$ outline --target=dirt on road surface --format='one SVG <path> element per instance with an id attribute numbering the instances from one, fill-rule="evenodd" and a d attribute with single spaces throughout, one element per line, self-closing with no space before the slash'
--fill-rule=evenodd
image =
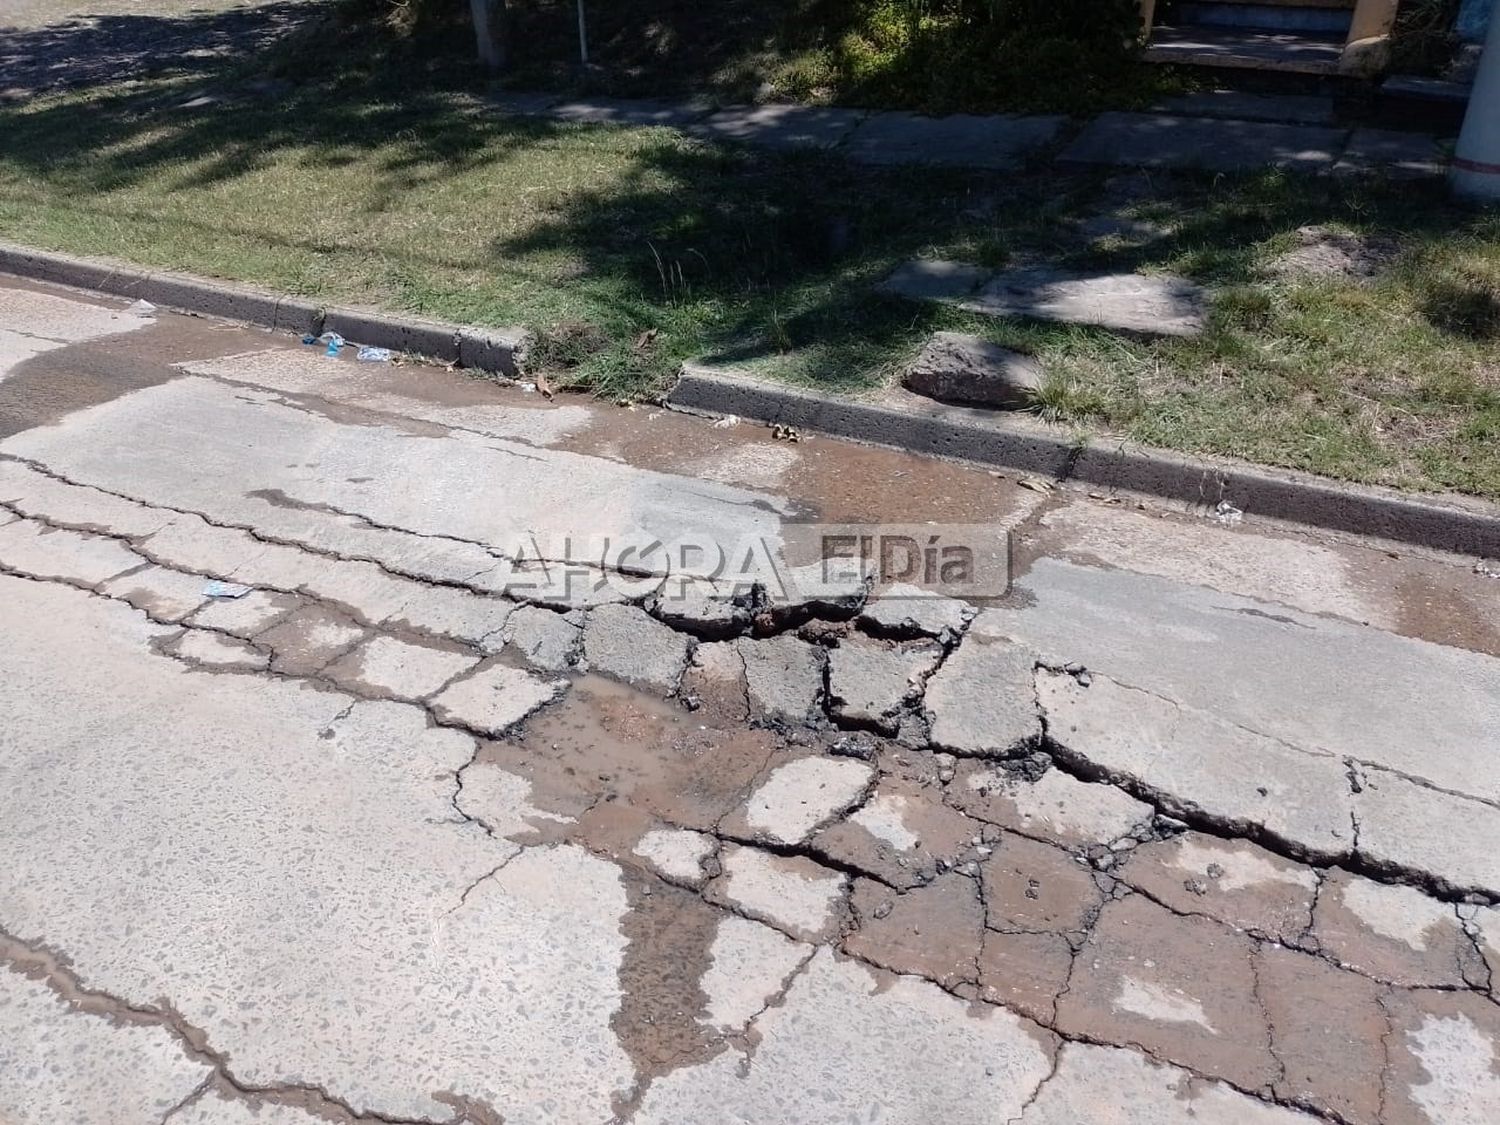
<path id="1" fill-rule="evenodd" d="M 359 364 L 276 335 L 59 289 L 0 283 L 0 714 L 0 1120 L 22 1123 L 679 1122 L 1091 1125 L 1489 1125 L 1500 1118 L 1500 1014 L 1491 985 L 1500 954 L 1500 583 L 1466 560 L 1210 517 L 841 442 L 536 393 L 422 365 Z M 962 543 L 1014 567 L 1014 584 L 958 600 L 815 565 L 827 528 Z M 748 588 L 594 552 L 601 539 L 754 546 L 780 579 Z"/>

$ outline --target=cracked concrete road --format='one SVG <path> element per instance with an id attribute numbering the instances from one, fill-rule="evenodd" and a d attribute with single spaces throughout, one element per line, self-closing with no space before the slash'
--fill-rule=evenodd
<path id="1" fill-rule="evenodd" d="M 0 282 L 0 1074 L 0 1120 L 9 1125 L 311 1125 L 316 1121 L 441 1123 L 970 1122 L 988 1125 L 1489 1125 L 1500 1118 L 1500 767 L 1500 585 L 1465 561 L 1257 525 L 1232 527 L 1118 498 L 1029 491 L 996 474 L 817 438 L 790 446 L 755 428 L 535 396 L 450 371 L 330 361 L 281 337 L 57 289 Z M 800 529 L 813 522 L 1013 528 L 1015 588 L 983 604 L 908 600 L 865 582 L 737 597 L 699 575 L 677 596 L 652 566 L 614 574 L 582 548 L 546 558 L 582 580 L 515 588 L 518 542 L 611 534 L 764 543 L 789 567 L 807 563 Z M 251 588 L 242 597 L 210 597 L 214 580 Z"/>

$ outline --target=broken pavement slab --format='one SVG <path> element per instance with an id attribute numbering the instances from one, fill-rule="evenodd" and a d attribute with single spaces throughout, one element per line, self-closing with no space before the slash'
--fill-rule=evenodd
<path id="1" fill-rule="evenodd" d="M 800 758 L 775 766 L 764 780 L 750 795 L 743 810 L 725 819 L 725 830 L 734 831 L 742 824 L 750 835 L 784 845 L 801 844 L 820 827 L 862 802 L 876 777 L 875 770 L 867 764 L 847 758 L 814 756 Z"/>
<path id="2" fill-rule="evenodd" d="M 963 756 L 1004 757 L 1032 750 L 1043 734 L 1034 685 L 1035 654 L 1022 646 L 969 636 L 928 681 L 923 705 L 930 719 L 932 746 Z M 985 685 L 982 692 L 974 690 L 977 683 Z"/>
<path id="3" fill-rule="evenodd" d="M 847 876 L 802 857 L 773 855 L 759 849 L 726 843 L 720 851 L 721 876 L 710 882 L 705 892 L 710 902 L 721 903 L 758 920 L 771 924 L 799 940 L 816 942 L 829 940 L 837 931 L 845 911 L 844 898 L 850 881 Z"/>
<path id="4" fill-rule="evenodd" d="M 920 697 L 928 675 L 935 669 L 943 654 L 939 645 L 928 643 L 892 643 L 868 639 L 855 634 L 846 638 L 828 652 L 828 707 L 833 719 L 843 725 L 895 734 L 900 725 L 900 712 L 907 703 Z"/>
<path id="5" fill-rule="evenodd" d="M 1087 688 L 1070 675 L 1042 670 L 1036 676 L 1037 694 L 1046 717 L 1052 752 L 1074 772 L 1082 772 L 1148 793 L 1157 807 L 1190 823 L 1204 819 L 1244 837 L 1265 833 L 1283 848 L 1325 862 L 1343 859 L 1354 851 L 1353 806 L 1345 763 L 1331 756 L 1304 752 L 1166 698 L 1094 674 Z"/>
<path id="6" fill-rule="evenodd" d="M 501 664 L 492 663 L 453 683 L 430 701 L 432 712 L 438 719 L 498 737 L 568 690 L 567 680 L 545 679 L 528 672 Z"/>
<path id="7" fill-rule="evenodd" d="M 1180 914 L 1201 913 L 1226 924 L 1289 945 L 1298 945 L 1312 920 L 1314 903 L 1320 894 L 1320 871 L 1273 854 L 1243 840 L 1227 840 L 1197 832 L 1186 832 L 1168 839 L 1145 843 L 1122 855 L 1122 861 L 1110 869 L 1113 875 Z"/>
<path id="8" fill-rule="evenodd" d="M 1143 830 L 1156 814 L 1153 808 L 1112 785 L 1085 782 L 1057 768 L 1048 768 L 1034 781 L 1023 770 L 985 762 L 967 761 L 958 763 L 947 791 L 946 802 L 968 815 L 991 824 L 1075 850 L 1108 845 Z"/>
<path id="9" fill-rule="evenodd" d="M 976 952 L 982 940 L 984 909 L 975 879 L 956 873 L 948 873 L 927 884 L 898 894 L 871 880 L 857 880 L 850 901 L 858 927 L 843 940 L 844 951 L 892 972 L 922 976 L 947 989 L 977 984 Z"/>
<path id="10" fill-rule="evenodd" d="M 676 691 L 689 658 L 691 638 L 663 624 L 638 607 L 626 605 L 600 605 L 589 611 L 583 631 L 583 657 L 590 671 L 668 695 Z"/>
<path id="11" fill-rule="evenodd" d="M 420 699 L 437 692 L 455 678 L 475 665 L 479 658 L 467 652 L 416 644 L 383 635 L 372 638 L 348 653 L 326 669 L 325 675 L 357 693 L 378 692 L 409 700 Z"/>
<path id="12" fill-rule="evenodd" d="M 1057 1029 L 1064 1034 L 1137 1045 L 1156 1057 L 1250 1090 L 1267 1087 L 1281 1070 L 1270 1049 L 1270 1032 L 1254 990 L 1253 943 L 1248 937 L 1202 917 L 1180 917 L 1136 894 L 1103 906 L 1088 943 L 1079 951 L 1069 987 L 1058 1002 Z"/>
<path id="13" fill-rule="evenodd" d="M 1404 987 L 1466 988 L 1469 976 L 1484 977 L 1473 943 L 1463 929 L 1453 905 L 1432 898 L 1413 886 L 1379 883 L 1342 870 L 1327 871 L 1318 899 L 1310 935 L 1320 951 L 1355 972 Z"/>
<path id="14" fill-rule="evenodd" d="M 858 620 L 860 627 L 875 635 L 897 639 L 913 639 L 919 637 L 958 637 L 978 610 L 960 599 L 939 595 L 918 587 L 897 582 L 878 588 L 869 599 L 861 612 Z"/>
<path id="15" fill-rule="evenodd" d="M 1500 813 L 1494 805 L 1420 785 L 1389 771 L 1366 769 L 1359 792 L 1353 796 L 1353 811 L 1358 823 L 1358 849 L 1361 858 L 1372 866 L 1417 874 L 1428 881 L 1457 892 L 1478 892 L 1492 899 L 1500 897 Z"/>
<path id="16" fill-rule="evenodd" d="M 1080 1125 L 1108 1120 L 1112 1125 L 1312 1125 L 1318 1119 L 1292 1109 L 1271 1105 L 1237 1091 L 1222 1082 L 1204 1079 L 1188 1070 L 1159 1061 L 1138 1051 L 1066 1041 L 1060 1048 L 1055 1072 L 1038 1090 L 1034 1099 L 1015 1121 L 1017 1125 Z"/>
<path id="17" fill-rule="evenodd" d="M 810 714 L 814 713 L 823 694 L 825 657 L 823 650 L 790 634 L 781 634 L 764 640 L 741 638 L 734 643 L 743 663 L 751 715 L 798 723 L 805 722 Z"/>

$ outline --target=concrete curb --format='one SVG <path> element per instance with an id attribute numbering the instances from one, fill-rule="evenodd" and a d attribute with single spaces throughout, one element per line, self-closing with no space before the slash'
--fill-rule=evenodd
<path id="1" fill-rule="evenodd" d="M 0 241 L 0 272 L 34 280 L 146 300 L 160 307 L 243 322 L 296 335 L 336 332 L 353 343 L 389 348 L 509 376 L 518 375 L 518 361 L 526 342 L 525 330 L 468 326 L 414 318 L 376 310 L 324 305 L 300 298 L 172 272 L 153 272 L 121 263 L 36 250 Z"/>
<path id="2" fill-rule="evenodd" d="M 1250 515 L 1481 557 L 1500 557 L 1500 507 L 1477 501 L 1401 493 L 1394 490 L 1340 483 L 1308 474 L 1263 467 L 1224 458 L 1189 457 L 1118 441 L 1072 442 L 1027 420 L 892 395 L 886 402 L 835 399 L 688 364 L 665 399 L 669 406 L 691 412 L 738 416 L 770 424 L 785 424 L 909 451 L 957 458 L 1052 477 L 1058 482 L 1138 493 L 1210 508 L 1225 500 Z"/>

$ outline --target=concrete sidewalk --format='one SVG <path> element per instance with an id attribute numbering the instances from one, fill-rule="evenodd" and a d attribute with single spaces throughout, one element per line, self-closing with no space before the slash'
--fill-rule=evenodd
<path id="1" fill-rule="evenodd" d="M 1220 92 L 1179 99 L 1155 113 L 1107 113 L 1083 125 L 1057 159 L 1078 163 L 1231 171 L 1278 167 L 1323 174 L 1385 173 L 1405 177 L 1441 175 L 1448 159 L 1446 147 L 1430 134 L 1336 125 L 1330 100 L 1299 96 L 1230 96 Z M 595 98 L 580 99 L 519 92 L 490 99 L 504 113 L 570 122 L 675 128 L 704 138 L 776 149 L 804 149 L 834 152 L 860 164 L 1013 169 L 1075 132 L 1068 118 L 1054 115 L 958 115 L 931 117 L 905 112 L 788 105 L 709 107 L 690 102 Z"/>

